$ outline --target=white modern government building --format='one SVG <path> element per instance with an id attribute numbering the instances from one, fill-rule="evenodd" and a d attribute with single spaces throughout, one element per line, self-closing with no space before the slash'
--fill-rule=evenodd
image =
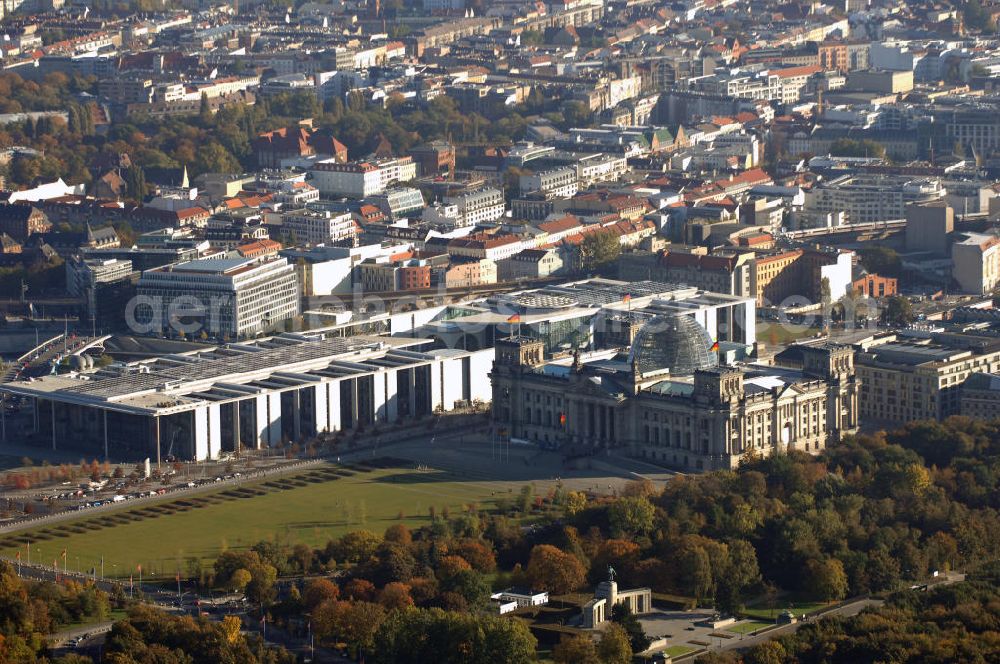
<path id="1" fill-rule="evenodd" d="M 418 350 L 428 345 L 426 340 L 368 336 L 348 337 L 285 334 L 244 344 L 229 344 L 191 353 L 167 355 L 149 361 L 108 367 L 97 372 L 48 376 L 35 381 L 4 384 L 0 391 L 34 400 L 33 430 L 37 442 L 51 443 L 53 449 L 70 448 L 115 459 L 167 458 L 209 459 L 236 448 L 264 448 L 307 439 L 322 433 L 370 428 L 380 424 L 392 424 L 455 408 L 459 403 L 490 399 L 490 385 L 484 378 L 492 365 L 493 351 Z"/>

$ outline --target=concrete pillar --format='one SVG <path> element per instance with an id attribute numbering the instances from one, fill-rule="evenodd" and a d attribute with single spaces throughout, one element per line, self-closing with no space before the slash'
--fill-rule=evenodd
<path id="1" fill-rule="evenodd" d="M 431 403 L 431 410 L 433 414 L 439 407 L 443 407 L 444 402 L 443 397 L 443 370 L 444 362 L 437 360 L 430 363 L 430 381 Z"/>
<path id="2" fill-rule="evenodd" d="M 325 383 L 326 389 L 329 396 L 328 421 L 328 427 L 330 431 L 340 431 L 343 427 L 341 417 L 340 390 L 340 380 L 334 380 Z"/>
<path id="3" fill-rule="evenodd" d="M 386 421 L 385 411 L 386 395 L 385 381 L 387 373 L 383 370 L 372 374 L 373 388 L 373 420 L 377 423 Z"/>
<path id="4" fill-rule="evenodd" d="M 328 392 L 326 385 L 322 382 L 308 388 L 314 395 L 315 408 L 314 409 L 314 427 L 317 434 L 328 430 L 327 396 Z"/>
<path id="5" fill-rule="evenodd" d="M 256 449 L 261 449 L 267 442 L 269 418 L 267 399 L 267 395 L 257 395 L 254 399 L 253 405 L 255 413 L 255 420 L 254 445 Z"/>
<path id="6" fill-rule="evenodd" d="M 392 423 L 399 418 L 398 399 L 398 392 L 397 369 L 390 369 L 382 372 L 382 381 L 384 388 L 385 399 L 382 417 L 385 422 Z"/>
<path id="7" fill-rule="evenodd" d="M 208 458 L 216 458 L 221 448 L 221 427 L 220 404 L 216 403 L 211 403 L 208 408 Z"/>
<path id="8" fill-rule="evenodd" d="M 266 396 L 268 405 L 268 428 L 267 439 L 268 445 L 272 447 L 280 444 L 281 438 L 281 405 L 280 394 L 274 393 Z"/>
<path id="9" fill-rule="evenodd" d="M 210 457 L 210 443 L 209 424 L 210 420 L 209 411 L 209 406 L 197 407 L 193 412 L 194 422 L 193 432 L 194 444 L 194 458 L 197 460 L 202 460 Z"/>
<path id="10" fill-rule="evenodd" d="M 108 429 L 107 414 L 107 410 L 102 410 L 103 428 L 104 457 L 104 461 L 108 461 L 109 456 L 108 451 Z"/>

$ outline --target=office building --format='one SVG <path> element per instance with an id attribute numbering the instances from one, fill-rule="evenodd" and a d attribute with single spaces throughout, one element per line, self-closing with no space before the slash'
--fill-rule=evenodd
<path id="1" fill-rule="evenodd" d="M 951 247 L 952 265 L 952 275 L 962 292 L 980 295 L 990 293 L 1000 282 L 1000 237 L 991 234 L 975 233 L 964 233 L 964 239 L 954 242 Z"/>
<path id="2" fill-rule="evenodd" d="M 635 333 L 644 321 L 658 315 L 681 313 L 691 317 L 707 330 L 712 339 L 741 355 L 756 342 L 756 311 L 753 299 L 703 291 L 687 286 L 642 280 L 630 282 L 597 278 L 505 294 L 449 306 L 446 314 L 420 327 L 417 333 L 433 339 L 443 347 L 484 348 L 516 331 L 518 335 L 542 340 L 545 356 L 564 354 L 574 349 L 597 349 L 631 345 Z M 515 324 L 508 319 L 515 313 L 519 319 Z"/>
<path id="3" fill-rule="evenodd" d="M 519 179 L 519 187 L 522 194 L 539 192 L 565 198 L 569 198 L 575 195 L 579 188 L 577 173 L 575 168 L 558 168 L 527 175 L 522 175 Z"/>
<path id="4" fill-rule="evenodd" d="M 853 251 L 825 252 L 813 250 L 794 249 L 760 256 L 751 262 L 751 292 L 756 299 L 758 306 L 777 306 L 790 297 L 802 297 L 814 302 L 820 302 L 824 296 L 823 289 L 828 286 L 830 300 L 835 301 L 847 294 L 852 287 L 852 267 Z"/>
<path id="5" fill-rule="evenodd" d="M 115 460 L 212 459 L 239 449 L 280 448 L 288 442 L 303 442 L 326 432 L 350 431 L 422 417 L 489 396 L 488 373 L 493 351 L 470 352 L 449 350 L 423 351 L 424 340 L 366 336 L 325 338 L 321 335 L 287 335 L 162 357 L 83 375 L 52 375 L 35 381 L 3 384 L 0 391 L 35 401 L 32 440 L 60 451 L 70 447 L 87 456 L 98 455 Z"/>
<path id="6" fill-rule="evenodd" d="M 928 252 L 937 256 L 947 256 L 949 252 L 949 235 L 954 229 L 954 211 L 942 198 L 932 201 L 911 204 L 906 207 L 905 246 L 907 252 Z"/>
<path id="7" fill-rule="evenodd" d="M 849 223 L 862 223 L 902 219 L 906 217 L 907 204 L 933 201 L 944 197 L 945 191 L 939 180 L 931 178 L 917 179 L 900 176 L 863 176 L 845 175 L 816 185 L 805 193 L 805 200 L 801 216 L 804 226 L 816 225 L 807 221 L 813 217 L 821 217 L 844 212 Z"/>
<path id="8" fill-rule="evenodd" d="M 135 291 L 132 281 L 133 269 L 131 260 L 109 259 L 88 259 L 72 256 L 66 260 L 66 288 L 70 295 L 81 299 L 84 318 L 94 327 L 117 327 L 122 321 L 122 315 L 128 299 Z"/>
<path id="9" fill-rule="evenodd" d="M 412 215 L 416 217 L 425 206 L 423 195 L 419 189 L 411 187 L 393 187 L 368 199 L 372 204 L 378 207 L 381 212 L 393 220 Z"/>
<path id="10" fill-rule="evenodd" d="M 962 412 L 961 401 L 963 383 L 974 373 L 995 373 L 1000 371 L 1000 338 L 962 334 L 938 334 L 928 338 L 887 336 L 863 347 L 857 354 L 857 372 L 862 384 L 861 415 L 866 421 L 886 425 L 903 424 L 910 421 L 924 419 L 940 420 Z"/>
<path id="11" fill-rule="evenodd" d="M 285 241 L 295 244 L 320 244 L 353 243 L 359 232 L 358 226 L 350 212 L 337 212 L 327 209 L 306 208 L 282 213 L 281 218 L 281 234 Z"/>
<path id="12" fill-rule="evenodd" d="M 138 281 L 138 295 L 133 313 L 138 332 L 176 335 L 206 335 L 213 338 L 242 339 L 264 333 L 299 314 L 298 286 L 294 268 L 285 258 L 248 259 L 244 258 L 224 258 L 195 260 L 145 271 Z"/>
<path id="13" fill-rule="evenodd" d="M 356 198 L 363 198 L 382 193 L 392 185 L 413 180 L 416 176 L 416 165 L 410 156 L 386 159 L 344 163 L 326 161 L 314 164 L 310 169 L 314 185 L 325 197 L 345 196 Z"/>
<path id="14" fill-rule="evenodd" d="M 1000 419 L 1000 373 L 988 373 L 978 372 L 970 375 L 962 385 L 960 396 L 960 414 L 974 419 L 991 420 Z"/>

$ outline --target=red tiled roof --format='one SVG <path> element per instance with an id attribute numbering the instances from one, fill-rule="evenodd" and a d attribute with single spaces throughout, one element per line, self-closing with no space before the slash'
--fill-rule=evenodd
<path id="1" fill-rule="evenodd" d="M 808 76 L 824 70 L 820 65 L 803 65 L 777 70 L 770 70 L 770 73 L 781 78 L 791 78 L 801 76 Z"/>

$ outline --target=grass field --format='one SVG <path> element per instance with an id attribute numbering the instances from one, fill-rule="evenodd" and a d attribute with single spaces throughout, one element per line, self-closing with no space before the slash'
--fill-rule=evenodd
<path id="1" fill-rule="evenodd" d="M 13 557 L 18 549 L 26 559 L 26 543 L 30 541 L 32 561 L 50 565 L 66 551 L 65 564 L 71 570 L 99 570 L 103 555 L 105 576 L 127 578 L 141 563 L 145 580 L 172 579 L 175 573 L 185 575 L 187 558 L 200 558 L 207 567 L 223 549 L 247 547 L 263 539 L 280 538 L 291 543 L 321 544 L 350 530 L 368 529 L 380 534 L 391 524 L 402 523 L 412 527 L 427 524 L 431 505 L 440 513 L 445 506 L 454 515 L 473 502 L 483 509 L 494 508 L 492 493 L 509 490 L 487 482 L 461 482 L 456 477 L 435 471 L 420 471 L 399 467 L 351 471 L 331 466 L 274 479 L 246 482 L 239 486 L 90 517 L 14 533 L 0 539 L 0 554 Z"/>
<path id="2" fill-rule="evenodd" d="M 771 345 L 775 345 L 788 344 L 803 338 L 814 336 L 820 330 L 806 326 L 791 324 L 782 324 L 778 322 L 760 323 L 757 328 L 757 338 Z"/>
<path id="3" fill-rule="evenodd" d="M 808 614 L 828 606 L 830 604 L 823 602 L 812 602 L 781 600 L 777 600 L 773 609 L 766 607 L 748 607 L 742 612 L 746 617 L 759 619 L 768 621 L 772 621 L 785 610 L 791 610 L 795 615 Z"/>
<path id="4" fill-rule="evenodd" d="M 102 620 L 96 618 L 92 618 L 64 625 L 59 628 L 58 632 L 65 632 L 108 621 L 120 621 L 128 615 L 128 610 L 116 609 L 110 611 L 107 617 Z"/>
<path id="5" fill-rule="evenodd" d="M 774 624 L 773 622 L 753 621 L 739 623 L 726 628 L 725 631 L 740 634 L 747 634 L 772 625 Z"/>
<path id="6" fill-rule="evenodd" d="M 662 652 L 668 656 L 673 657 L 678 657 L 694 651 L 696 649 L 684 646 L 676 645 L 667 648 Z"/>

